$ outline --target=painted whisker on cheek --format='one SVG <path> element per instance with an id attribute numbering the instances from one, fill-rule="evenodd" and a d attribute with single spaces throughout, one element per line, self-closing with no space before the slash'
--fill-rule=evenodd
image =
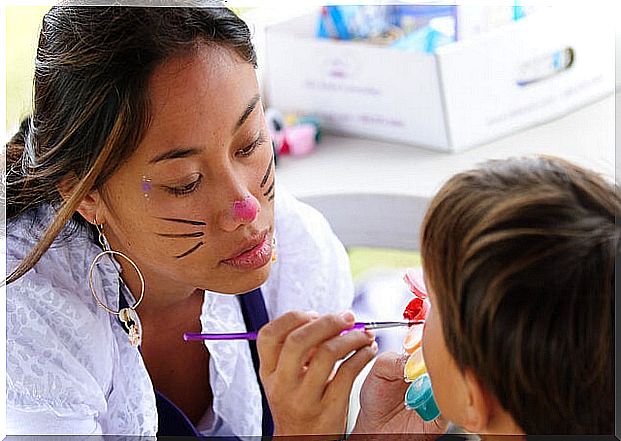
<path id="1" fill-rule="evenodd" d="M 269 192 L 270 194 L 274 188 L 275 180 L 273 180 L 271 184 L 267 190 L 267 191 L 263 193 L 264 196 L 268 196 Z"/>
<path id="2" fill-rule="evenodd" d="M 194 232 L 180 233 L 163 233 L 155 232 L 156 235 L 161 237 L 177 239 L 194 238 L 201 237 L 205 236 L 205 233 L 201 231 L 192 231 Z M 157 219 L 169 222 L 172 222 L 186 225 L 203 226 L 207 226 L 206 222 L 196 220 L 175 218 L 155 217 Z M 181 258 L 186 256 L 192 253 L 205 244 L 201 241 L 188 250 L 178 255 L 174 255 L 175 258 Z"/>
<path id="3" fill-rule="evenodd" d="M 274 163 L 274 155 L 272 155 L 266 171 L 260 184 L 260 188 L 264 188 L 271 174 Z M 275 181 L 275 176 L 273 176 L 272 181 L 267 190 L 263 194 L 263 196 L 267 196 L 268 201 L 272 201 L 274 199 L 275 189 L 274 191 Z"/>
<path id="4" fill-rule="evenodd" d="M 187 251 L 179 255 L 175 256 L 177 258 L 181 258 L 186 256 L 192 253 L 205 244 L 201 241 L 193 247 Z"/>
<path id="5" fill-rule="evenodd" d="M 274 177 L 271 184 L 267 190 L 267 191 L 263 193 L 263 196 L 267 196 L 268 201 L 272 201 L 274 199 L 275 193 L 275 177 Z"/>
<path id="6" fill-rule="evenodd" d="M 272 155 L 266 171 L 260 185 L 260 188 L 263 188 L 266 184 L 269 177 L 271 173 L 272 167 L 274 160 L 274 155 Z"/>
<path id="7" fill-rule="evenodd" d="M 192 238 L 205 236 L 203 232 L 193 232 L 191 233 L 182 233 L 174 234 L 160 233 L 156 233 L 158 236 L 170 238 Z"/>
<path id="8" fill-rule="evenodd" d="M 183 219 L 171 218 L 164 218 L 158 217 L 157 219 L 163 220 L 165 221 L 174 222 L 192 225 L 196 225 L 205 226 L 206 224 L 205 222 L 192 220 Z"/>

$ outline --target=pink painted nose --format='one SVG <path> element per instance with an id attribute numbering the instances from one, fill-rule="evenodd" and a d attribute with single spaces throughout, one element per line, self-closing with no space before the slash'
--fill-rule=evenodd
<path id="1" fill-rule="evenodd" d="M 236 221 L 248 223 L 255 220 L 260 210 L 260 207 L 257 200 L 253 196 L 249 195 L 240 201 L 236 201 L 233 203 L 232 212 L 233 217 Z"/>

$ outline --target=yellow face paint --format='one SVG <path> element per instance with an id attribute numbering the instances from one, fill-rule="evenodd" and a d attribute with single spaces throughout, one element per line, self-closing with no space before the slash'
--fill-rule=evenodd
<path id="1" fill-rule="evenodd" d="M 418 377 L 427 372 L 422 353 L 422 348 L 419 347 L 414 353 L 410 355 L 406 363 L 404 370 L 404 377 L 405 381 L 410 382 L 414 381 Z"/>

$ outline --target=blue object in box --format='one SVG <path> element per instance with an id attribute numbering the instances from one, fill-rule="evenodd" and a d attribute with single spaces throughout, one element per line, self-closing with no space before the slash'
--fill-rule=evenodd
<path id="1" fill-rule="evenodd" d="M 397 4 L 393 6 L 393 11 L 391 19 L 392 24 L 405 29 L 410 22 L 418 23 L 422 23 L 423 26 L 417 26 L 417 28 L 421 28 L 428 23 L 430 19 L 437 17 L 449 16 L 456 17 L 456 5 L 437 4 L 419 4 Z"/>
<path id="2" fill-rule="evenodd" d="M 440 414 L 437 404 L 434 398 L 429 375 L 425 373 L 413 381 L 407 389 L 405 397 L 405 403 L 408 408 L 415 410 L 424 421 L 430 421 L 436 419 Z"/>
<path id="3" fill-rule="evenodd" d="M 430 26 L 427 26 L 419 30 L 409 34 L 397 40 L 390 45 L 390 47 L 405 50 L 410 50 L 428 53 L 433 53 L 439 47 L 453 42 L 455 40 L 451 37 L 446 35 Z"/>
<path id="4" fill-rule="evenodd" d="M 380 35 L 385 32 L 390 28 L 390 20 L 392 11 L 392 7 L 385 5 L 334 5 L 330 6 L 322 6 L 316 36 L 320 38 L 334 38 L 342 40 L 352 40 L 365 39 Z"/>

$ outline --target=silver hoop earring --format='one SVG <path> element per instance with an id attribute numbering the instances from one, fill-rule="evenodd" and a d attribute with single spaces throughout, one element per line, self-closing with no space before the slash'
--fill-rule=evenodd
<path id="1" fill-rule="evenodd" d="M 111 250 L 103 231 L 103 226 L 95 224 L 99 234 L 99 241 L 104 250 L 95 257 L 92 262 L 89 269 L 89 285 L 93 296 L 97 304 L 106 311 L 119 317 L 128 331 L 129 339 L 131 345 L 137 347 L 141 342 L 141 330 L 138 324 L 137 317 L 135 310 L 139 305 L 144 297 L 145 285 L 144 279 L 142 274 L 135 262 L 123 253 L 117 251 Z M 139 298 L 133 306 L 120 309 L 118 312 L 110 308 L 102 302 L 95 292 L 92 275 L 93 275 L 93 270 L 99 259 L 106 255 L 114 255 L 122 257 L 132 265 L 138 274 L 141 284 L 141 290 Z"/>

